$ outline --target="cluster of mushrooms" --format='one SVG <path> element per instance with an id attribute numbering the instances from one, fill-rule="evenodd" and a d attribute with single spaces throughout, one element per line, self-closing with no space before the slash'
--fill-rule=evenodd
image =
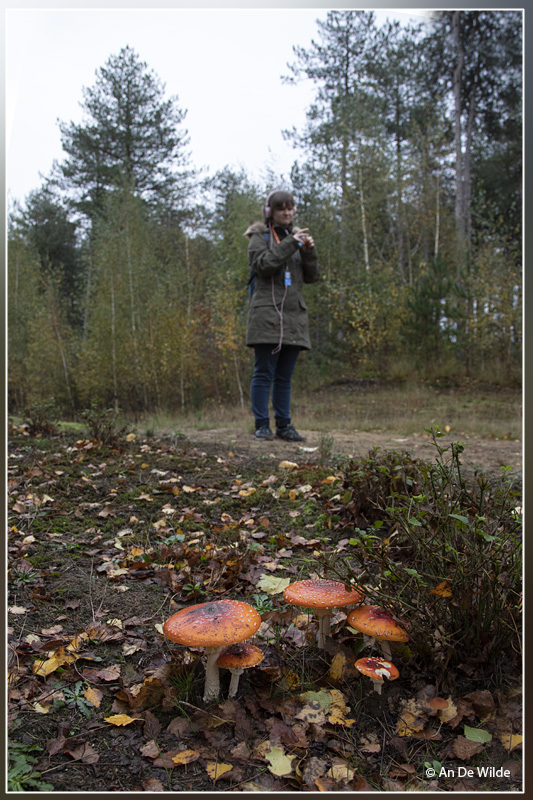
<path id="1" fill-rule="evenodd" d="M 259 648 L 246 642 L 259 629 L 261 617 L 257 610 L 245 602 L 233 600 L 220 600 L 191 606 L 175 613 L 164 623 L 163 630 L 166 637 L 176 643 L 191 647 L 204 647 L 207 658 L 203 702 L 218 699 L 220 692 L 219 667 L 231 670 L 229 697 L 236 696 L 240 676 L 244 670 L 261 662 L 263 654 Z M 375 690 L 380 694 L 384 678 L 394 681 L 400 674 L 391 661 L 390 641 L 406 642 L 410 637 L 390 613 L 376 605 L 362 605 L 364 594 L 358 587 L 347 589 L 342 582 L 325 579 L 311 579 L 292 583 L 282 592 L 285 602 L 299 607 L 315 609 L 318 619 L 318 647 L 324 650 L 330 631 L 330 622 L 334 609 L 356 606 L 347 614 L 347 625 L 380 643 L 385 658 L 365 657 L 355 661 L 355 668 L 371 679 Z"/>

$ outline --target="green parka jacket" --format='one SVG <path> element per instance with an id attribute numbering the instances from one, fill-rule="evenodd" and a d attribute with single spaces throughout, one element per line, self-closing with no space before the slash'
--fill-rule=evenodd
<path id="1" fill-rule="evenodd" d="M 250 265 L 255 273 L 255 286 L 249 307 L 246 336 L 246 345 L 251 346 L 258 344 L 281 344 L 298 346 L 303 349 L 311 349 L 308 322 L 308 314 L 302 291 L 303 284 L 319 281 L 320 272 L 315 248 L 304 252 L 290 232 L 278 243 L 274 240 L 270 249 L 264 235 L 268 229 L 263 222 L 254 222 L 244 233 L 250 239 L 248 250 Z M 288 268 L 291 274 L 291 284 L 285 287 L 285 272 Z M 299 229 L 295 227 L 291 230 L 296 233 Z"/>

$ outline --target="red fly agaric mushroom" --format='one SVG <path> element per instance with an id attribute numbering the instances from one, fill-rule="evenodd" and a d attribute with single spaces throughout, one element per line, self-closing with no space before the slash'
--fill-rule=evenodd
<path id="1" fill-rule="evenodd" d="M 391 614 L 387 611 L 375 605 L 363 605 L 354 609 L 348 614 L 347 621 L 348 625 L 353 628 L 372 638 L 380 641 L 385 658 L 391 659 L 391 651 L 388 642 L 393 641 L 407 642 L 409 638 L 408 635 Z"/>
<path id="2" fill-rule="evenodd" d="M 231 674 L 231 678 L 228 696 L 231 698 L 235 696 L 237 692 L 240 676 L 245 669 L 255 666 L 263 660 L 263 652 L 257 647 L 245 642 L 241 642 L 229 646 L 223 649 L 219 655 L 217 661 L 218 667 L 226 668 L 230 670 Z"/>
<path id="3" fill-rule="evenodd" d="M 193 647 L 204 647 L 207 655 L 205 688 L 204 689 L 204 702 L 218 697 L 220 692 L 217 658 L 221 650 L 228 645 L 243 641 L 255 633 L 261 624 L 261 616 L 253 607 L 244 602 L 232 600 L 221 600 L 203 603 L 182 609 L 170 617 L 163 626 L 163 632 L 167 638 L 176 643 Z"/>
<path id="4" fill-rule="evenodd" d="M 333 609 L 361 603 L 364 598 L 362 591 L 356 587 L 346 589 L 345 584 L 339 581 L 324 579 L 310 579 L 293 583 L 286 587 L 283 593 L 283 598 L 287 603 L 301 607 L 315 609 L 319 620 L 318 647 L 324 649 L 327 636 L 330 632 L 330 622 Z"/>
<path id="5" fill-rule="evenodd" d="M 355 667 L 363 674 L 369 677 L 372 681 L 375 690 L 379 695 L 381 693 L 385 676 L 389 680 L 396 680 L 399 676 L 399 672 L 395 666 L 389 661 L 376 657 L 364 657 L 355 662 Z"/>

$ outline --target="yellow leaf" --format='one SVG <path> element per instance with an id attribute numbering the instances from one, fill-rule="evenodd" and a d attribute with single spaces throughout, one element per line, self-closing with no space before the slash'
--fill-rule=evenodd
<path id="1" fill-rule="evenodd" d="M 339 690 L 334 689 L 330 692 L 332 700 L 332 704 L 329 710 L 328 721 L 333 724 L 338 724 L 350 727 L 354 724 L 355 720 L 346 716 L 350 710 L 350 707 L 348 707 L 342 694 Z"/>
<path id="2" fill-rule="evenodd" d="M 38 660 L 33 663 L 33 674 L 43 677 L 46 677 L 65 664 L 73 663 L 79 657 L 75 655 L 69 655 L 63 652 L 55 654 L 50 658 L 46 660 Z"/>
<path id="3" fill-rule="evenodd" d="M 297 674 L 293 672 L 287 672 L 283 677 L 283 681 L 287 688 L 292 689 L 296 688 L 299 684 L 299 678 Z"/>
<path id="4" fill-rule="evenodd" d="M 284 469 L 298 469 L 298 465 L 297 463 L 286 460 L 282 460 L 279 464 L 279 468 Z"/>
<path id="5" fill-rule="evenodd" d="M 119 714 L 104 718 L 104 721 L 116 726 L 124 726 L 135 722 L 139 718 L 133 718 L 128 715 L 124 714 Z"/>
<path id="6" fill-rule="evenodd" d="M 172 761 L 177 765 L 190 763 L 198 759 L 201 754 L 197 751 L 189 749 L 181 752 L 172 758 Z"/>
<path id="7" fill-rule="evenodd" d="M 340 681 L 342 679 L 346 664 L 346 657 L 344 653 L 338 652 L 333 659 L 330 667 L 329 674 L 331 679 L 336 681 Z"/>
<path id="8" fill-rule="evenodd" d="M 297 756 L 287 756 L 284 752 L 282 748 L 275 746 L 266 752 L 264 758 L 270 762 L 269 771 L 278 776 L 287 775 L 292 772 L 292 762 Z"/>
<path id="9" fill-rule="evenodd" d="M 275 594 L 282 593 L 284 590 L 291 582 L 291 578 L 282 578 L 264 574 L 260 576 L 256 585 L 260 590 L 272 595 Z"/>
<path id="10" fill-rule="evenodd" d="M 100 691 L 91 687 L 89 687 L 84 693 L 84 697 L 89 703 L 97 708 L 99 708 L 104 694 Z"/>
<path id="11" fill-rule="evenodd" d="M 511 751 L 520 744 L 521 744 L 523 740 L 523 736 L 519 734 L 512 734 L 508 732 L 504 732 L 499 737 L 504 747 L 509 751 Z"/>
<path id="12" fill-rule="evenodd" d="M 354 770 L 348 767 L 347 763 L 337 763 L 333 764 L 329 771 L 327 772 L 327 776 L 331 778 L 337 782 L 348 782 L 352 780 L 355 774 Z"/>
<path id="13" fill-rule="evenodd" d="M 210 777 L 215 781 L 224 774 L 228 772 L 233 769 L 233 765 L 224 763 L 220 763 L 212 761 L 207 761 L 206 769 Z"/>
<path id="14" fill-rule="evenodd" d="M 452 591 L 450 585 L 447 581 L 442 581 L 434 588 L 430 590 L 430 593 L 442 597 L 452 597 Z"/>
<path id="15" fill-rule="evenodd" d="M 52 705 L 51 703 L 46 703 L 42 704 L 37 702 L 33 704 L 33 707 L 36 712 L 42 714 L 48 714 Z"/>
<path id="16" fill-rule="evenodd" d="M 256 492 L 255 488 L 250 488 L 248 489 L 243 489 L 238 492 L 239 496 L 247 497 Z"/>

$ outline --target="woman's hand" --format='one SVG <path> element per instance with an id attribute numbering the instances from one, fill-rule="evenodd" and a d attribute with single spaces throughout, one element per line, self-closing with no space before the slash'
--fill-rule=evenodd
<path id="1" fill-rule="evenodd" d="M 303 228 L 293 235 L 294 237 L 302 247 L 306 251 L 311 250 L 314 246 L 314 240 L 312 236 L 308 233 L 309 229 L 307 228 Z"/>

